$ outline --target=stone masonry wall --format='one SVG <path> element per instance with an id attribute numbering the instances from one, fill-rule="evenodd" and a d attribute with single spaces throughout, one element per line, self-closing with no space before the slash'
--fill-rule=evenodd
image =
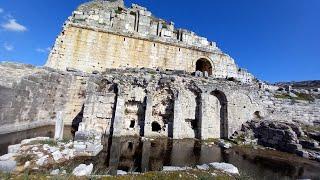
<path id="1" fill-rule="evenodd" d="M 151 68 L 155 69 L 159 68 L 163 69 L 182 70 L 192 73 L 196 71 L 196 62 L 200 59 L 204 59 L 209 63 L 212 68 L 212 77 L 219 78 L 230 78 L 232 77 L 244 82 L 250 82 L 255 78 L 249 73 L 243 69 L 238 68 L 233 59 L 218 48 L 214 42 L 209 42 L 206 38 L 198 36 L 194 33 L 183 29 L 176 29 L 173 24 L 156 18 L 145 8 L 134 4 L 130 9 L 123 6 L 123 1 L 112 2 L 99 0 L 94 0 L 79 7 L 66 22 L 62 32 L 57 39 L 48 59 L 46 66 L 61 70 L 73 68 L 89 73 L 96 71 L 103 71 L 108 68 Z"/>
<path id="2" fill-rule="evenodd" d="M 65 124 L 70 124 L 80 120 L 79 130 L 94 130 L 104 134 L 116 136 L 174 137 L 174 139 L 193 138 L 206 139 L 213 138 L 228 137 L 241 128 L 242 124 L 258 117 L 263 117 L 275 121 L 298 121 L 302 123 L 312 124 L 319 123 L 319 99 L 312 101 L 295 101 L 276 97 L 277 92 L 271 92 L 259 88 L 259 84 L 244 84 L 236 81 L 218 80 L 213 78 L 195 77 L 179 71 L 157 71 L 150 69 L 128 69 L 124 70 L 110 69 L 102 73 L 89 74 L 76 71 L 68 71 L 62 72 L 47 68 L 38 68 L 19 64 L 1 63 L 0 113 L 1 133 L 21 130 L 55 123 L 56 115 L 61 112 Z"/>
<path id="3" fill-rule="evenodd" d="M 1 124 L 0 134 L 18 131 L 46 125 L 50 125 L 54 124 L 58 112 L 63 112 L 64 118 L 70 120 L 64 122 L 67 124 L 71 124 L 70 119 L 75 118 L 74 112 L 78 111 L 77 106 L 82 99 L 77 96 L 72 95 L 81 90 L 81 86 L 76 84 L 79 77 L 45 68 L 34 68 L 36 67 L 26 65 L 9 63 L 1 63 L 0 65 L 2 82 L 0 86 L 0 126 Z"/>

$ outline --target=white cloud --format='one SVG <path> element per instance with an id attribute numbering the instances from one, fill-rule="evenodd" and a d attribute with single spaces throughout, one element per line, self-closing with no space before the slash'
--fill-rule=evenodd
<path id="1" fill-rule="evenodd" d="M 4 43 L 3 46 L 5 50 L 9 51 L 13 51 L 14 50 L 14 46 L 12 44 Z"/>
<path id="2" fill-rule="evenodd" d="M 51 48 L 49 47 L 45 48 L 37 48 L 36 51 L 40 53 L 46 53 L 51 51 Z"/>
<path id="3" fill-rule="evenodd" d="M 4 11 L 1 7 L 0 9 L 0 13 L 3 13 Z"/>
<path id="4" fill-rule="evenodd" d="M 12 31 L 22 32 L 27 31 L 27 28 L 24 26 L 18 23 L 17 23 L 15 19 L 9 19 L 7 23 L 3 24 L 2 25 L 2 26 L 5 30 Z"/>

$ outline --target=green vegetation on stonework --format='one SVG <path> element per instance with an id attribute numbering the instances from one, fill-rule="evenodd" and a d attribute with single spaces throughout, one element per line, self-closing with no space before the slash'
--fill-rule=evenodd
<path id="1" fill-rule="evenodd" d="M 301 129 L 302 127 L 303 131 L 310 132 L 320 132 L 320 126 L 318 125 L 307 125 L 303 124 L 302 126 L 301 124 Z"/>
<path id="2" fill-rule="evenodd" d="M 288 94 L 278 94 L 274 95 L 274 97 L 280 99 L 284 99 L 299 100 L 312 102 L 316 100 L 315 99 L 312 95 L 304 93 L 297 93 L 296 96 L 298 97 L 292 97 Z"/>
<path id="3" fill-rule="evenodd" d="M 57 141 L 56 141 L 52 139 L 47 139 L 49 140 L 43 140 L 33 141 L 28 144 L 32 145 L 39 144 L 45 145 L 43 144 L 48 144 L 50 146 L 57 146 Z"/>

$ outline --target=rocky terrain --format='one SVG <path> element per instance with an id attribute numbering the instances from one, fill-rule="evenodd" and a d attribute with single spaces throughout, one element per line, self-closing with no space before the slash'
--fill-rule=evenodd
<path id="1" fill-rule="evenodd" d="M 320 125 L 315 125 L 311 126 L 300 124 L 294 123 L 290 123 L 283 121 L 276 121 L 260 119 L 256 119 L 243 124 L 241 130 L 236 132 L 232 138 L 235 142 L 239 144 L 250 145 L 254 146 L 259 145 L 276 149 L 282 151 L 296 154 L 302 157 L 312 159 L 320 162 L 320 148 L 319 144 L 320 136 Z"/>

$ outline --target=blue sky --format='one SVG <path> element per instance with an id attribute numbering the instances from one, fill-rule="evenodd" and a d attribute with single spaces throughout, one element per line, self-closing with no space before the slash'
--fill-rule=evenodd
<path id="1" fill-rule="evenodd" d="M 145 6 L 157 16 L 170 21 L 174 21 L 177 27 L 186 28 L 217 43 L 220 48 L 234 58 L 239 66 L 247 69 L 260 79 L 272 82 L 283 81 L 320 79 L 320 0 L 200 0 L 196 1 L 170 0 L 126 0 L 126 4 L 136 3 Z M 49 49 L 53 46 L 55 39 L 60 32 L 64 22 L 74 9 L 85 0 L 0 0 L 0 61 L 6 60 L 38 65 L 43 65 L 47 58 Z"/>

